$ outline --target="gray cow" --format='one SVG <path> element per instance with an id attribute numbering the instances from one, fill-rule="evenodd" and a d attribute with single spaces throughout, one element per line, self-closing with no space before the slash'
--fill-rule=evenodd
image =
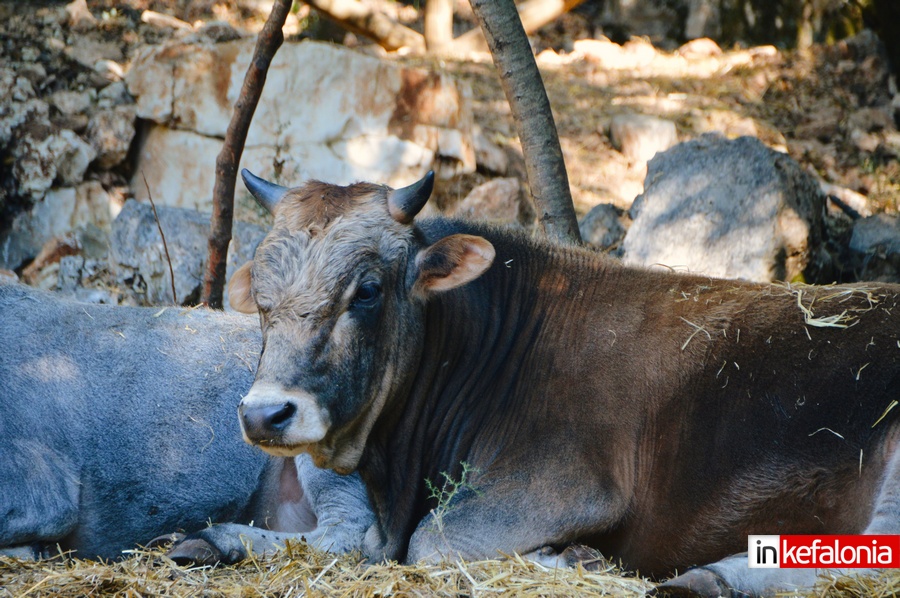
<path id="1" fill-rule="evenodd" d="M 225 551 L 211 556 L 230 563 L 244 556 L 243 539 L 250 539 L 259 551 L 300 536 L 327 549 L 343 552 L 358 548 L 373 518 L 361 480 L 316 469 L 306 457 L 295 459 L 274 458 L 242 442 L 235 409 L 252 382 L 261 345 L 257 319 L 195 309 L 132 308 L 79 304 L 16 284 L 0 284 L 0 467 L 0 554 L 30 558 L 55 553 L 57 549 L 77 551 L 77 556 L 115 558 L 123 551 L 175 530 L 196 531 L 211 522 L 255 522 L 256 527 L 229 523 L 198 534 L 228 531 L 233 543 L 216 542 Z"/>

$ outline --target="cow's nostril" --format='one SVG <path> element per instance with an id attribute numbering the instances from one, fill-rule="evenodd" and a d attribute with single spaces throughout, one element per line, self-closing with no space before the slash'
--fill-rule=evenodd
<path id="1" fill-rule="evenodd" d="M 286 425 L 296 412 L 297 410 L 296 406 L 292 403 L 286 402 L 280 406 L 277 410 L 271 413 L 269 420 L 271 427 L 278 429 L 285 427 Z"/>

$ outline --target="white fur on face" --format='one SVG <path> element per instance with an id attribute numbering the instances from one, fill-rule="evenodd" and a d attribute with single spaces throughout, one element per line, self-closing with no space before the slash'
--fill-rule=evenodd
<path id="1" fill-rule="evenodd" d="M 283 389 L 280 385 L 262 382 L 254 384 L 242 402 L 243 408 L 253 408 L 282 405 L 289 402 L 297 409 L 288 425 L 280 436 L 277 445 L 270 442 L 258 442 L 248 437 L 241 418 L 242 434 L 246 442 L 257 446 L 274 455 L 284 457 L 294 456 L 307 451 L 309 445 L 319 442 L 325 437 L 331 425 L 330 417 L 326 409 L 320 406 L 316 398 L 312 395 L 303 391 Z"/>

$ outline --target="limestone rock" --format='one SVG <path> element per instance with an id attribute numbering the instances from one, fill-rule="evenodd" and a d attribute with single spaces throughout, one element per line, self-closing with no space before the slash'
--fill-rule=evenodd
<path id="1" fill-rule="evenodd" d="M 128 200 L 113 224 L 110 239 L 109 268 L 117 283 L 142 295 L 142 302 L 150 304 L 172 304 L 172 298 L 169 268 L 156 220 L 149 204 Z M 207 241 L 210 217 L 208 213 L 162 206 L 158 206 L 157 210 L 174 272 L 176 294 L 179 303 L 192 303 L 198 301 L 207 255 Z M 268 231 L 262 227 L 242 222 L 236 222 L 233 240 L 229 248 L 227 264 L 227 279 L 240 266 L 253 257 L 256 247 Z"/>
<path id="2" fill-rule="evenodd" d="M 495 174 L 503 175 L 507 174 L 510 165 L 508 156 L 504 150 L 488 138 L 480 128 L 476 128 L 474 135 L 474 148 L 476 161 L 478 168 L 484 171 Z"/>
<path id="3" fill-rule="evenodd" d="M 62 113 L 67 115 L 82 114 L 90 108 L 92 101 L 92 90 L 79 91 L 69 90 L 61 90 L 50 95 L 50 103 Z"/>
<path id="4" fill-rule="evenodd" d="M 857 258 L 855 266 L 860 280 L 875 280 L 891 282 L 900 282 L 900 218 L 885 214 L 878 215 L 860 219 L 855 222 L 850 241 L 850 250 L 855 253 Z"/>
<path id="5" fill-rule="evenodd" d="M 441 177 L 476 170 L 470 87 L 443 74 L 416 68 L 406 68 L 343 48 L 314 42 L 286 43 L 274 57 L 262 96 L 249 131 L 242 166 L 268 178 L 295 185 L 310 176 L 342 184 L 365 179 L 401 187 L 418 179 L 429 169 L 436 168 Z M 137 99 L 137 116 L 156 122 L 140 152 L 137 171 L 143 170 L 152 187 L 166 187 L 165 202 L 171 205 L 199 205 L 208 209 L 212 186 L 197 176 L 215 162 L 254 47 L 253 38 L 214 44 L 175 43 L 139 50 L 125 79 L 129 90 Z M 159 153 L 188 141 L 194 169 L 179 167 L 176 155 Z M 137 178 L 131 183 L 137 197 L 144 197 L 143 182 Z M 246 193 L 239 184 L 238 194 Z"/>
<path id="6" fill-rule="evenodd" d="M 530 201 L 526 199 L 523 187 L 519 179 L 515 178 L 499 178 L 487 182 L 473 189 L 451 212 L 451 216 L 470 219 L 478 221 L 490 221 L 504 223 L 515 223 L 528 225 L 534 222 L 535 213 Z"/>
<path id="7" fill-rule="evenodd" d="M 66 130 L 55 132 L 48 126 L 37 121 L 31 123 L 19 137 L 11 152 L 14 161 L 13 174 L 18 186 L 19 193 L 36 199 L 40 197 L 58 180 L 66 185 L 73 185 L 82 180 L 86 169 L 95 156 L 93 148 L 72 131 Z"/>
<path id="8" fill-rule="evenodd" d="M 68 24 L 71 29 L 75 31 L 82 32 L 90 30 L 96 27 L 97 21 L 88 8 L 85 0 L 76 0 L 66 5 L 65 10 L 68 16 Z"/>
<path id="9" fill-rule="evenodd" d="M 788 156 L 765 147 L 757 138 L 742 137 L 732 141 L 717 135 L 703 135 L 698 139 L 678 145 L 650 160 L 643 194 L 636 199 L 631 209 L 633 222 L 623 242 L 625 263 L 646 265 L 663 265 L 723 278 L 739 278 L 756 281 L 793 280 L 803 276 L 807 282 L 816 282 L 828 266 L 830 258 L 823 248 L 823 216 L 825 198 L 815 180 Z"/>
<path id="10" fill-rule="evenodd" d="M 584 242 L 602 249 L 608 249 L 618 246 L 621 242 L 625 235 L 626 229 L 622 222 L 624 217 L 623 210 L 611 204 L 597 204 L 579 221 L 579 231 Z"/>
<path id="11" fill-rule="evenodd" d="M 636 162 L 646 162 L 659 152 L 665 151 L 677 143 L 677 134 L 675 124 L 670 121 L 652 116 L 637 114 L 621 114 L 613 117 L 610 126 L 610 139 L 614 147 L 620 151 L 628 158 Z"/>
<path id="12" fill-rule="evenodd" d="M 0 232 L 0 268 L 15 270 L 27 261 L 38 255 L 44 245 L 53 238 L 60 237 L 73 230 L 90 224 L 102 230 L 108 230 L 112 214 L 116 209 L 112 199 L 97 181 L 88 181 L 75 188 L 70 187 L 56 188 L 49 191 L 28 211 L 18 214 L 7 230 Z"/>
<path id="13" fill-rule="evenodd" d="M 71 130 L 61 130 L 58 135 L 62 146 L 58 160 L 56 171 L 58 181 L 62 184 L 67 186 L 76 185 L 81 182 L 88 167 L 97 154 L 93 147 L 82 139 Z"/>
<path id="14" fill-rule="evenodd" d="M 87 127 L 86 136 L 97 153 L 97 165 L 102 169 L 109 169 L 119 164 L 125 159 L 135 134 L 135 108 L 130 105 L 124 105 L 115 108 L 99 111 L 91 117 Z"/>

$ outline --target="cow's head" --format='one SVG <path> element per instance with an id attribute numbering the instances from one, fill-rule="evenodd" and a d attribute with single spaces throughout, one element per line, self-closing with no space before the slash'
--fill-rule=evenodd
<path id="1" fill-rule="evenodd" d="M 407 188 L 397 189 L 363 182 L 344 187 L 314 181 L 292 190 L 271 184 L 243 170 L 244 181 L 257 200 L 274 214 L 274 227 L 257 249 L 254 260 L 238 270 L 230 281 L 229 301 L 237 311 L 259 312 L 263 335 L 263 347 L 255 382 L 238 409 L 245 440 L 279 457 L 310 452 L 318 466 L 348 472 L 356 468 L 367 438 L 386 401 L 408 385 L 417 368 L 422 349 L 424 306 L 430 296 L 465 284 L 487 271 L 495 255 L 493 246 L 483 238 L 469 235 L 450 235 L 430 245 L 424 244 L 411 221 L 432 194 L 433 173 Z"/>

